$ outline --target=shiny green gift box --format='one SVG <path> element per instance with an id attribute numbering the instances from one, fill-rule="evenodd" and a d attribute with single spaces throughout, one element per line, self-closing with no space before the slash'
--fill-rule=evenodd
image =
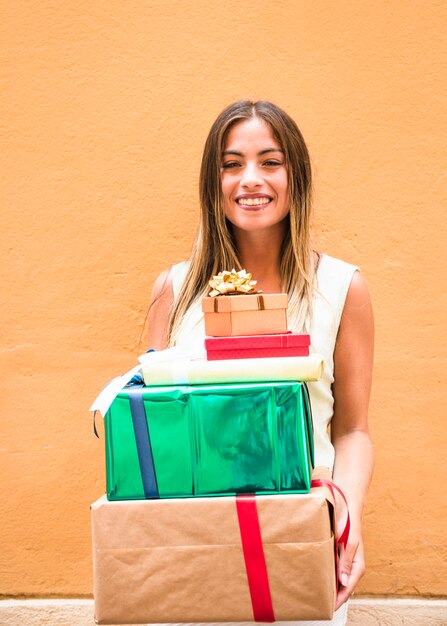
<path id="1" fill-rule="evenodd" d="M 309 399 L 306 384 L 298 382 L 270 382 L 265 383 L 156 387 L 125 387 L 114 400 L 105 417 L 106 448 L 107 492 L 108 500 L 183 497 L 245 493 L 269 494 L 285 492 L 307 493 L 310 489 L 313 460 L 313 433 Z"/>

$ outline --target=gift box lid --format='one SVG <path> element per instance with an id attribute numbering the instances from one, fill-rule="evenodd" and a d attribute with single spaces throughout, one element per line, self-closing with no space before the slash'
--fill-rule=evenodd
<path id="1" fill-rule="evenodd" d="M 227 545 L 232 546 L 241 543 L 236 514 L 236 496 L 224 497 L 177 498 L 160 500 L 136 500 L 109 502 L 104 494 L 89 507 L 99 522 L 94 527 L 94 541 L 97 547 L 103 550 L 115 550 L 121 548 L 137 548 Z M 326 502 L 333 503 L 330 492 L 325 488 L 318 487 L 305 494 L 280 494 L 256 496 L 257 506 L 265 543 L 291 543 L 320 542 L 330 539 L 333 521 L 326 508 Z M 134 524 L 129 524 L 125 511 L 131 512 Z"/>
<path id="2" fill-rule="evenodd" d="M 206 297 L 202 299 L 202 311 L 205 313 L 221 312 L 226 313 L 240 311 L 260 310 L 281 309 L 286 309 L 288 304 L 288 295 L 285 293 L 277 294 L 263 294 L 241 295 L 229 295 L 213 297 Z"/>
<path id="3" fill-rule="evenodd" d="M 308 347 L 310 344 L 310 335 L 306 334 L 299 334 L 289 332 L 289 333 L 261 335 L 221 337 L 205 337 L 205 348 L 210 351 L 215 350 L 238 350 L 258 348 L 278 348 L 301 347 Z"/>

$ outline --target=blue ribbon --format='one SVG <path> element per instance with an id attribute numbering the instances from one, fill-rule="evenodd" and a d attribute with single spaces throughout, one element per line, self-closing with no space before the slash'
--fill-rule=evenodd
<path id="1" fill-rule="evenodd" d="M 128 393 L 131 413 L 135 435 L 137 449 L 139 460 L 140 469 L 145 497 L 148 499 L 153 498 L 159 498 L 158 488 L 156 478 L 153 456 L 147 420 L 143 397 L 143 387 L 138 388 L 129 388 Z"/>

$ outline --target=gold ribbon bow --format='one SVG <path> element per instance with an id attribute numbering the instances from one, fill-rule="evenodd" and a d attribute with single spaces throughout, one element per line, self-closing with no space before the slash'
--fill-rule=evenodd
<path id="1" fill-rule="evenodd" d="M 238 272 L 233 269 L 230 271 L 223 271 L 216 275 L 208 282 L 212 289 L 208 296 L 213 297 L 227 294 L 234 295 L 239 293 L 246 294 L 257 293 L 254 288 L 257 282 L 258 281 L 252 280 L 252 274 L 247 272 L 243 269 Z"/>

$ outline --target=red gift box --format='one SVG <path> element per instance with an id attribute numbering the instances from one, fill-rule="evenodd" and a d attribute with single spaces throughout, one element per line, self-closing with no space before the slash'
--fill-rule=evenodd
<path id="1" fill-rule="evenodd" d="M 240 359 L 249 358 L 274 357 L 301 356 L 309 356 L 310 335 L 306 334 L 296 334 L 288 332 L 284 334 L 219 337 L 206 337 L 205 344 L 208 360 Z"/>

